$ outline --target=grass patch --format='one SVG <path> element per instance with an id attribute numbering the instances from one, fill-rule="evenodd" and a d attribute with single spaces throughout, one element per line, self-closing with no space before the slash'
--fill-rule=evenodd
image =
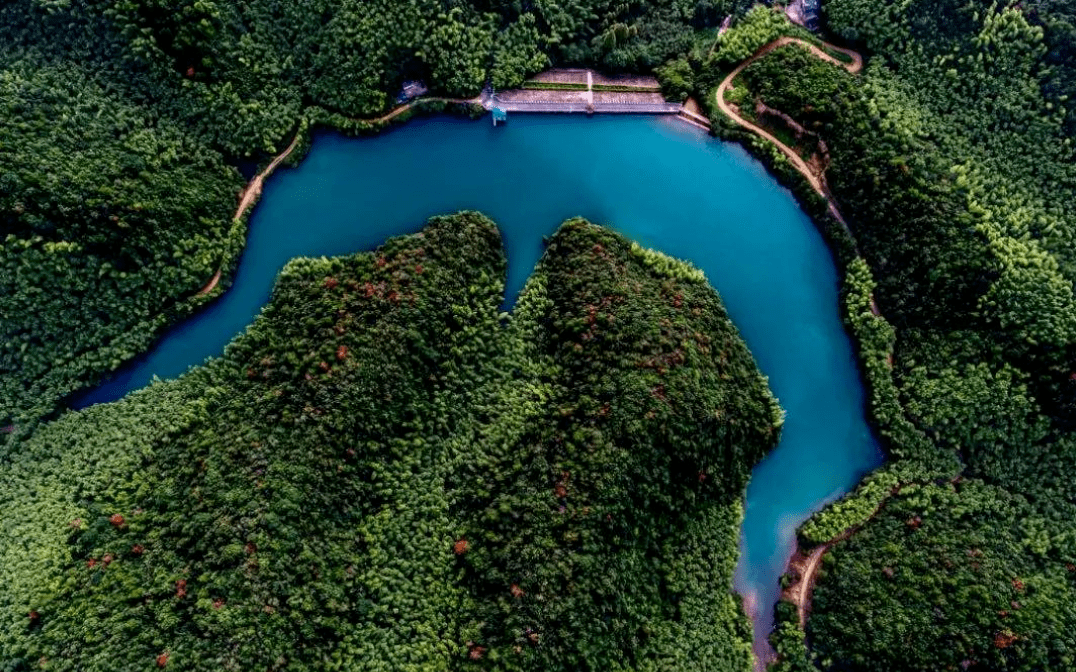
<path id="1" fill-rule="evenodd" d="M 533 90 L 554 90 L 577 91 L 587 91 L 587 85 L 579 83 L 546 82 L 532 81 L 527 81 L 522 84 L 522 89 Z"/>
<path id="2" fill-rule="evenodd" d="M 527 81 L 522 84 L 522 89 L 533 90 L 587 91 L 587 85 L 580 83 L 558 82 Z M 661 93 L 660 86 L 639 86 L 596 84 L 592 86 L 592 91 L 603 92 L 648 93 Z"/>
<path id="3" fill-rule="evenodd" d="M 628 92 L 651 93 L 661 93 L 661 86 L 639 86 L 617 85 L 608 85 L 596 84 L 591 88 L 595 91 L 606 92 Z"/>
<path id="4" fill-rule="evenodd" d="M 726 103 L 740 107 L 743 113 L 744 103 L 752 99 L 750 92 L 746 85 L 739 79 L 733 81 L 730 88 L 726 90 L 724 98 Z"/>
<path id="5" fill-rule="evenodd" d="M 854 63 L 854 59 L 849 55 L 843 52 L 827 47 L 822 47 L 825 53 L 843 63 L 850 65 Z"/>

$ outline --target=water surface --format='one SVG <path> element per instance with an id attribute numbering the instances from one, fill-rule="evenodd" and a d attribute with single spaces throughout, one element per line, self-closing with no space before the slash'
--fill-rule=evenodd
<path id="1" fill-rule="evenodd" d="M 271 177 L 251 218 L 249 239 L 232 290 L 197 315 L 169 331 L 150 353 L 74 403 L 79 407 L 116 399 L 149 383 L 154 375 L 168 379 L 223 351 L 225 344 L 244 329 L 267 302 L 276 274 L 291 257 L 339 255 L 373 248 L 389 237 L 418 230 L 429 216 L 465 209 L 481 210 L 500 226 L 509 260 L 506 301 L 511 305 L 542 252 L 542 239 L 567 218 L 578 215 L 611 226 L 640 243 L 695 263 L 714 285 L 787 414 L 781 443 L 754 471 L 748 490 L 737 588 L 756 608 L 756 633 L 770 630 L 779 577 L 793 548 L 795 528 L 825 502 L 845 493 L 882 458 L 865 420 L 862 386 L 838 310 L 838 280 L 831 254 L 792 196 L 740 147 L 719 142 L 681 122 L 661 117 L 513 116 L 506 126 L 441 117 L 417 121 L 374 138 L 355 140 L 328 133 L 319 136 L 299 168 L 281 170 Z"/>

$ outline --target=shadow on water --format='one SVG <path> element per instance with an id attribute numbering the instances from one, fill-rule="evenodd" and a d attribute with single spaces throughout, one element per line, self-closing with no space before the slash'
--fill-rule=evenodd
<path id="1" fill-rule="evenodd" d="M 98 387 L 73 398 L 74 409 L 114 400 L 159 378 L 169 379 L 222 352 L 226 344 L 249 325 L 269 299 L 275 277 L 289 259 L 299 256 L 331 256 L 372 249 L 388 237 L 416 231 L 429 216 L 465 209 L 481 210 L 500 225 L 509 261 L 505 304 L 511 306 L 542 252 L 542 242 L 564 219 L 579 215 L 610 225 L 644 245 L 693 262 L 719 291 L 730 314 L 787 413 L 781 443 L 754 471 L 748 488 L 736 587 L 754 613 L 757 652 L 765 654 L 781 575 L 795 544 L 795 528 L 817 508 L 852 488 L 864 474 L 881 463 L 882 454 L 865 420 L 863 391 L 852 350 L 838 313 L 838 280 L 831 255 L 816 230 L 789 193 L 740 147 L 718 142 L 686 124 L 660 118 L 515 116 L 504 126 L 439 117 L 417 121 L 374 138 L 354 140 L 323 132 L 299 168 L 278 171 L 269 181 L 251 219 L 248 243 L 231 290 L 198 314 L 169 330 L 151 351 Z"/>

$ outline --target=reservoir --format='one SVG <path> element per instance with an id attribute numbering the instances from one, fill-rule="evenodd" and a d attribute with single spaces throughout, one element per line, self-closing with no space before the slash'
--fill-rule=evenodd
<path id="1" fill-rule="evenodd" d="M 280 170 L 269 179 L 251 218 L 248 240 L 232 289 L 196 315 L 166 332 L 154 348 L 102 385 L 76 398 L 74 407 L 115 400 L 158 377 L 171 378 L 223 351 L 225 344 L 247 327 L 268 300 L 276 275 L 289 259 L 299 256 L 332 256 L 372 249 L 389 237 L 419 230 L 429 216 L 467 209 L 479 210 L 499 224 L 509 260 L 505 303 L 510 307 L 543 251 L 543 240 L 566 219 L 577 215 L 612 227 L 643 245 L 694 263 L 716 289 L 787 414 L 780 445 L 755 469 L 748 489 L 736 588 L 755 611 L 756 640 L 769 632 L 781 574 L 795 542 L 795 529 L 816 509 L 849 490 L 883 458 L 866 422 L 863 391 L 850 341 L 840 322 L 837 273 L 829 249 L 793 197 L 739 146 L 720 142 L 681 121 L 654 117 L 513 116 L 505 126 L 446 117 L 417 120 L 373 138 L 351 140 L 332 133 L 319 134 L 299 168 Z"/>

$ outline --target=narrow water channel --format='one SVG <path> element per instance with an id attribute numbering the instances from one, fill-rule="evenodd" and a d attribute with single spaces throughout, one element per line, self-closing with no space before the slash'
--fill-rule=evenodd
<path id="1" fill-rule="evenodd" d="M 232 289 L 206 309 L 168 332 L 152 351 L 73 403 L 77 408 L 117 399 L 157 378 L 171 378 L 215 355 L 249 324 L 268 300 L 276 274 L 292 257 L 340 255 L 373 248 L 389 237 L 418 230 L 429 216 L 465 209 L 481 210 L 500 225 L 509 259 L 506 303 L 511 306 L 542 252 L 542 239 L 567 218 L 578 215 L 615 228 L 641 244 L 690 261 L 702 269 L 718 292 L 787 414 L 781 443 L 754 471 L 748 491 L 736 588 L 754 613 L 757 652 L 772 625 L 772 607 L 779 595 L 778 580 L 793 549 L 796 527 L 816 509 L 850 489 L 883 458 L 864 417 L 864 394 L 849 341 L 838 312 L 838 278 L 828 248 L 792 196 L 740 147 L 715 141 L 699 130 L 672 119 L 646 117 L 514 116 L 503 126 L 444 117 L 416 121 L 374 138 L 357 140 L 326 133 L 316 138 L 311 152 L 298 168 L 280 171 L 270 179 L 252 217 L 248 242 Z"/>

